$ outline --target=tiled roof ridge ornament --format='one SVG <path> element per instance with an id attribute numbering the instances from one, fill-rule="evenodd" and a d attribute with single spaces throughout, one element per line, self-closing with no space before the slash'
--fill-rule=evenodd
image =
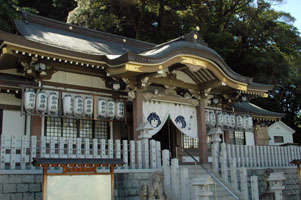
<path id="1" fill-rule="evenodd" d="M 27 12 L 22 10 L 18 8 L 17 11 L 17 12 L 21 13 L 21 18 L 24 22 L 25 24 L 29 24 L 28 13 Z"/>
<path id="2" fill-rule="evenodd" d="M 195 43 L 197 43 L 207 46 L 209 45 L 203 40 L 203 38 L 198 31 L 194 30 L 188 33 L 183 36 L 182 37 L 183 40 Z"/>

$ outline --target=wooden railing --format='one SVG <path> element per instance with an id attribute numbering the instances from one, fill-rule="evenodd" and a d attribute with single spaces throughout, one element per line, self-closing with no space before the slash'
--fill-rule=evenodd
<path id="1" fill-rule="evenodd" d="M 122 159 L 124 163 L 121 169 L 157 169 L 162 167 L 161 160 L 161 151 L 160 142 L 153 140 L 136 141 L 118 140 L 92 139 L 73 138 L 55 137 L 42 137 L 38 141 L 36 136 L 30 136 L 32 137 L 23 136 L 20 140 L 13 136 L 6 136 L 2 135 L 0 143 L 0 170 L 22 170 L 37 169 L 31 165 L 32 159 L 36 157 L 55 158 L 118 158 Z"/>

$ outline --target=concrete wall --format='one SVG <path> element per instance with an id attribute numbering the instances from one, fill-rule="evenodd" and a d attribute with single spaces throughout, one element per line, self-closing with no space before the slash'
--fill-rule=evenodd
<path id="1" fill-rule="evenodd" d="M 284 172 L 286 179 L 284 182 L 285 188 L 284 192 L 283 190 L 283 195 L 285 200 L 295 200 L 299 199 L 300 189 L 299 191 L 298 172 L 297 168 L 272 168 L 273 172 Z M 259 199 L 265 199 L 262 195 L 266 192 L 265 189 L 265 184 L 264 177 L 265 171 L 268 169 L 248 169 L 247 172 L 248 174 L 249 196 L 251 200 L 251 184 L 250 177 L 254 175 L 258 177 L 259 195 Z"/>
<path id="2" fill-rule="evenodd" d="M 105 86 L 105 82 L 101 79 L 98 77 L 83 75 L 75 73 L 72 73 L 59 71 L 55 73 L 54 73 L 49 81 L 52 82 L 58 83 L 75 85 L 82 86 L 90 87 L 95 88 L 106 88 Z"/>
<path id="3" fill-rule="evenodd" d="M 255 145 L 254 134 L 253 132 L 245 132 L 245 135 L 246 145 Z"/>
<path id="4" fill-rule="evenodd" d="M 10 135 L 16 136 L 17 138 L 21 138 L 25 133 L 25 118 L 24 114 L 23 116 L 20 115 L 20 111 L 3 110 L 3 120 L 2 122 L 3 126 L 2 130 L 2 134 L 9 136 Z"/>
<path id="5" fill-rule="evenodd" d="M 23 175 L 10 174 L 6 175 L 0 174 L 0 200 L 41 200 L 42 196 L 42 175 L 26 174 L 28 175 L 22 174 Z M 119 173 L 115 174 L 115 200 L 140 200 L 139 194 L 139 189 L 143 182 L 147 181 L 153 172 L 137 172 L 133 173 Z"/>
<path id="6" fill-rule="evenodd" d="M 16 98 L 14 94 L 10 94 L 0 93 L 0 104 L 9 105 L 14 105 L 21 106 L 21 99 Z"/>

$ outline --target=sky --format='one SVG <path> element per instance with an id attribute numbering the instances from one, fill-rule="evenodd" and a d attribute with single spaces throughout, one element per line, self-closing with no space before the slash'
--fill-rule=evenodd
<path id="1" fill-rule="evenodd" d="M 283 3 L 276 5 L 273 6 L 273 7 L 275 10 L 287 12 L 291 14 L 296 20 L 293 25 L 297 27 L 300 33 L 301 31 L 301 0 L 284 0 Z"/>

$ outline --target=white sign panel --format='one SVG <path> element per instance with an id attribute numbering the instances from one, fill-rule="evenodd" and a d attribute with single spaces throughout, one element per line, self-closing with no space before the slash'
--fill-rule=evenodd
<path id="1" fill-rule="evenodd" d="M 74 175 L 66 176 L 68 175 L 58 176 L 47 176 L 47 200 L 65 200 L 69 199 L 76 200 L 108 200 L 112 199 L 111 186 L 111 175 Z"/>

